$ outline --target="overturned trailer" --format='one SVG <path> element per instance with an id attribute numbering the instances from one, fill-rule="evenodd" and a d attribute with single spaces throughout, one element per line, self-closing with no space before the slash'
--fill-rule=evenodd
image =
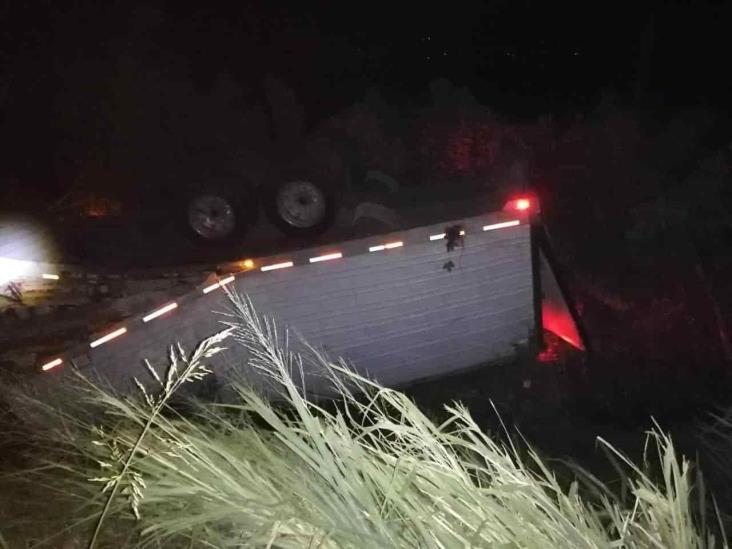
<path id="1" fill-rule="evenodd" d="M 553 331 L 576 347 L 586 348 L 586 340 L 558 277 L 544 236 L 535 199 L 527 197 L 509 201 L 502 210 L 461 219 L 248 261 L 240 265 L 240 271 L 211 275 L 205 282 L 185 294 L 134 315 L 93 335 L 90 340 L 38 361 L 39 370 L 49 380 L 65 374 L 70 364 L 121 389 L 130 387 L 134 377 L 144 381 L 149 375 L 143 361 L 165 366 L 170 345 L 179 344 L 188 349 L 224 327 L 231 305 L 226 289 L 247 296 L 260 314 L 332 356 L 346 358 L 357 371 L 390 386 L 399 386 L 488 363 L 513 354 L 518 346 L 541 347 L 544 330 Z M 254 375 L 247 369 L 247 350 L 233 343 L 212 361 L 219 381 L 233 375 Z M 315 379 L 308 385 L 315 393 L 324 390 Z"/>

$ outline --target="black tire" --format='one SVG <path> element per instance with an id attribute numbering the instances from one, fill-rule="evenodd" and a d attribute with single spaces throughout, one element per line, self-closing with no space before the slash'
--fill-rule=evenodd
<path id="1" fill-rule="evenodd" d="M 322 184 L 314 178 L 302 177 L 290 177 L 274 187 L 263 195 L 264 209 L 269 220 L 284 234 L 295 237 L 313 237 L 324 233 L 334 224 L 337 211 L 337 198 L 332 186 Z M 309 209 L 304 215 L 298 216 L 296 209 L 283 207 L 284 193 L 291 195 L 297 194 L 299 188 L 302 196 L 297 198 L 303 212 Z M 315 198 L 316 192 L 321 198 Z"/>
<path id="2" fill-rule="evenodd" d="M 256 223 L 258 214 L 258 204 L 251 191 L 236 192 L 233 185 L 206 185 L 186 192 L 178 208 L 178 216 L 187 236 L 196 243 L 210 245 L 226 244 L 244 236 L 249 229 Z"/>

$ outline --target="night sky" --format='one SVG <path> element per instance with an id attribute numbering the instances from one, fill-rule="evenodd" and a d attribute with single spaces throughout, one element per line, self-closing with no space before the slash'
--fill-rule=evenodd
<path id="1" fill-rule="evenodd" d="M 218 73 L 229 73 L 253 101 L 261 99 L 261 82 L 268 73 L 283 78 L 296 90 L 311 124 L 362 97 L 366 89 L 376 86 L 397 105 L 426 102 L 429 81 L 440 76 L 470 88 L 479 100 L 504 115 L 531 118 L 543 113 L 588 108 L 604 89 L 613 89 L 631 104 L 639 81 L 644 91 L 642 106 L 650 112 L 668 112 L 680 106 L 701 103 L 724 107 L 730 92 L 730 72 L 725 63 L 732 46 L 728 29 L 732 16 L 731 3 L 639 3 L 633 6 L 610 2 L 473 1 L 429 3 L 295 2 L 290 6 L 268 2 L 196 3 L 195 8 L 180 2 L 149 2 L 142 7 L 131 2 L 18 2 L 6 0 L 0 7 L 3 30 L 0 45 L 4 146 L 52 148 L 54 138 L 49 129 L 54 99 L 69 60 L 89 58 L 104 66 L 110 51 L 122 51 L 132 32 L 143 34 L 151 49 L 176 57 L 201 89 L 209 87 Z"/>
<path id="2" fill-rule="evenodd" d="M 320 101 L 325 107 L 358 98 L 369 85 L 377 85 L 404 99 L 423 93 L 430 79 L 443 75 L 458 84 L 469 86 L 483 101 L 516 114 L 528 114 L 590 102 L 601 87 L 609 87 L 631 93 L 640 72 L 646 69 L 650 87 L 677 103 L 724 98 L 729 90 L 719 89 L 725 77 L 724 52 L 732 51 L 732 42 L 727 31 L 732 11 L 721 4 L 701 8 L 681 5 L 637 3 L 632 9 L 622 3 L 503 1 L 477 1 L 426 3 L 404 8 L 412 3 L 381 4 L 368 2 L 293 2 L 299 9 L 273 9 L 260 6 L 242 9 L 239 3 L 225 9 L 218 7 L 168 10 L 172 44 L 193 61 L 197 73 L 204 78 L 216 70 L 231 71 L 244 80 L 271 72 L 287 78 L 314 108 Z M 644 51 L 651 52 L 647 67 L 641 67 Z"/>

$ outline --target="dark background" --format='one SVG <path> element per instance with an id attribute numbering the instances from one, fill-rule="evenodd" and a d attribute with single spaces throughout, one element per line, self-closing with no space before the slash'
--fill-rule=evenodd
<path id="1" fill-rule="evenodd" d="M 451 191 L 469 180 L 509 182 L 514 164 L 524 167 L 541 200 L 544 219 L 600 353 L 611 372 L 651 359 L 665 365 L 684 362 L 683 372 L 696 371 L 696 365 L 731 359 L 732 277 L 732 155 L 729 112 L 732 3 L 653 2 L 630 4 L 602 2 L 535 2 L 515 1 L 428 3 L 300 2 L 288 5 L 265 2 L 212 2 L 192 7 L 180 2 L 6 2 L 1 5 L 0 84 L 0 182 L 13 180 L 11 191 L 0 194 L 0 209 L 32 190 L 45 195 L 31 204 L 47 204 L 73 184 L 86 181 L 92 190 L 142 188 L 158 180 L 204 182 L 211 178 L 198 166 L 223 166 L 242 145 L 255 152 L 237 165 L 247 176 L 260 156 L 270 165 L 286 162 L 287 155 L 271 134 L 277 116 L 265 114 L 273 77 L 284 83 L 278 90 L 284 129 L 304 125 L 303 134 L 315 135 L 319 127 L 341 119 L 367 160 L 403 182 L 417 182 L 417 192 L 429 196 L 429 178 Z M 124 220 L 122 229 L 139 225 L 145 245 L 119 244 L 129 253 L 145 248 L 156 258 L 171 245 L 165 232 L 157 244 L 150 242 L 144 225 Z M 440 105 L 432 85 L 440 78 L 449 80 L 444 97 L 459 99 Z M 73 242 L 66 247 L 93 264 L 100 259 Z M 388 132 L 389 109 L 405 132 Z M 502 147 L 503 160 L 486 162 L 496 144 Z M 389 108 L 377 109 L 365 97 L 377 97 Z M 683 376 L 678 384 L 684 399 L 690 395 Z M 638 402 L 646 402 L 648 393 L 638 384 Z M 268 138 L 272 144 L 262 155 L 257 147 Z M 105 238 L 92 240 L 109 252 Z M 164 200 L 160 210 L 176 210 Z M 526 144 L 511 152 L 510 142 Z M 190 261 L 202 259 L 197 249 Z"/>
<path id="2" fill-rule="evenodd" d="M 0 6 L 0 43 L 3 173 L 28 176 L 36 182 L 55 178 L 52 156 L 64 133 L 59 126 L 59 101 L 70 66 L 82 59 L 90 68 L 74 78 L 99 79 L 127 47 L 147 48 L 149 62 L 169 65 L 172 58 L 202 91 L 211 87 L 218 73 L 228 73 L 252 101 L 261 101 L 263 77 L 273 75 L 288 81 L 304 106 L 308 127 L 360 98 L 369 87 L 379 87 L 386 97 L 397 104 L 427 102 L 428 81 L 444 76 L 457 85 L 468 86 L 478 100 L 505 115 L 526 119 L 548 112 L 557 113 L 585 109 L 596 101 L 601 91 L 611 89 L 650 117 L 663 117 L 686 105 L 702 104 L 725 108 L 730 90 L 730 72 L 725 62 L 732 47 L 728 26 L 732 15 L 731 3 L 657 2 L 630 4 L 603 2 L 468 1 L 435 3 L 294 2 L 289 5 L 266 2 L 215 2 L 194 6 L 179 2 L 150 2 L 143 5 L 126 2 L 18 2 L 7 0 Z"/>

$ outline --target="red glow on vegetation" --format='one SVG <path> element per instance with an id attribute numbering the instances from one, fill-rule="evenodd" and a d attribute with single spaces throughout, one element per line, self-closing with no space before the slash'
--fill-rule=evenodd
<path id="1" fill-rule="evenodd" d="M 574 353 L 575 349 L 561 338 L 548 330 L 544 330 L 543 338 L 544 342 L 544 348 L 536 355 L 536 360 L 541 363 L 550 364 L 565 362 L 571 358 Z"/>
<path id="2" fill-rule="evenodd" d="M 550 363 L 559 361 L 560 356 L 556 345 L 547 345 L 545 349 L 540 352 L 537 356 L 537 361 L 544 363 Z"/>
<path id="3" fill-rule="evenodd" d="M 558 361 L 559 358 L 557 354 L 553 352 L 549 349 L 542 350 L 537 356 L 537 361 L 544 363 L 550 363 Z"/>

